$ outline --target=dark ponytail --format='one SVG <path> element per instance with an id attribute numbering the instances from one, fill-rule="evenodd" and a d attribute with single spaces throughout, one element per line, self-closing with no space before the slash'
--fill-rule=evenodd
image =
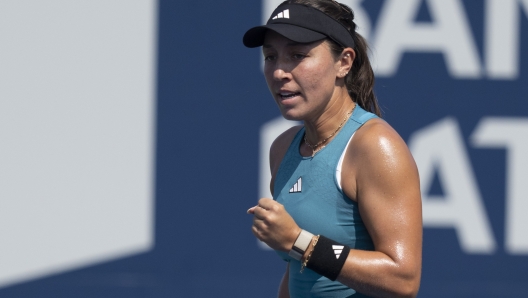
<path id="1" fill-rule="evenodd" d="M 356 32 L 356 25 L 354 21 L 354 13 L 348 6 L 331 0 L 288 0 L 284 3 L 292 3 L 301 4 L 315 8 L 323 12 L 329 16 L 337 20 L 348 29 L 354 40 L 355 44 L 354 50 L 356 55 L 352 68 L 345 78 L 345 84 L 352 99 L 364 109 L 381 117 L 381 111 L 374 93 L 374 84 L 375 80 L 373 71 L 368 56 L 368 45 L 366 41 L 361 35 Z M 338 44 L 332 40 L 328 39 L 332 51 L 337 58 L 342 52 L 344 47 Z"/>

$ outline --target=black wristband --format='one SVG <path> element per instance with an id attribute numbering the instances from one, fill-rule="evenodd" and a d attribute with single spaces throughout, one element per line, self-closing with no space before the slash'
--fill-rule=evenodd
<path id="1" fill-rule="evenodd" d="M 326 277 L 333 281 L 335 281 L 341 270 L 348 256 L 350 249 L 348 246 L 338 243 L 321 235 L 318 240 L 306 265 L 306 267 L 321 275 Z"/>

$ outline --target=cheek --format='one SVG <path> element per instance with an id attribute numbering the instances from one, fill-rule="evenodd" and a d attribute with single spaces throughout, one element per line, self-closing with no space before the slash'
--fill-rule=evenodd
<path id="1" fill-rule="evenodd" d="M 304 75 L 303 80 L 307 89 L 316 91 L 324 93 L 329 90 L 333 90 L 335 83 L 335 71 L 333 65 L 319 64 L 310 65 L 307 69 L 300 70 Z"/>

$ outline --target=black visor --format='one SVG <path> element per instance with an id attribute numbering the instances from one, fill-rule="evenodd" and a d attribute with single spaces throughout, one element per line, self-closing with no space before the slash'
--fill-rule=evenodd
<path id="1" fill-rule="evenodd" d="M 308 43 L 317 41 L 326 38 L 330 38 L 342 46 L 353 48 L 355 44 L 351 34 L 341 23 L 317 9 L 300 4 L 284 4 L 278 6 L 273 12 L 266 25 L 254 27 L 248 30 L 243 37 L 243 42 L 246 47 L 252 48 L 262 46 L 264 41 L 266 31 L 271 30 L 293 41 L 301 43 Z"/>

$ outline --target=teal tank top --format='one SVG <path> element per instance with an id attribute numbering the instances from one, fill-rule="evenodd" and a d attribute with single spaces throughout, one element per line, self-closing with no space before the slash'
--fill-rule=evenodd
<path id="1" fill-rule="evenodd" d="M 367 121 L 378 116 L 364 110 L 357 105 L 355 110 L 345 125 L 328 145 L 316 153 L 314 157 L 302 157 L 299 151 L 305 132 L 304 127 L 297 133 L 282 161 L 274 181 L 274 200 L 282 204 L 295 221 L 299 227 L 316 235 L 321 235 L 346 245 L 353 249 L 370 250 L 374 249 L 371 237 L 368 233 L 359 213 L 358 205 L 344 194 L 336 179 L 336 169 L 340 158 L 355 131 Z M 287 253 L 277 251 L 282 258 L 290 263 L 289 274 L 289 289 L 291 298 L 322 297 L 340 298 L 345 297 L 367 297 L 336 281 L 332 281 L 306 268 L 301 275 L 300 270 L 301 266 L 300 262 L 289 257 Z"/>

